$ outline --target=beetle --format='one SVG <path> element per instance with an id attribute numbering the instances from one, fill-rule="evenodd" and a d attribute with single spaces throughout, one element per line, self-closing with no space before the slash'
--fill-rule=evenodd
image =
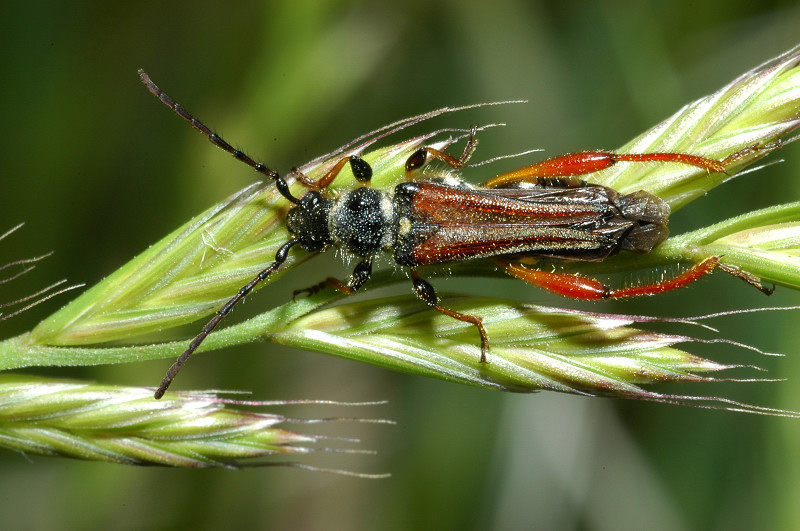
<path id="1" fill-rule="evenodd" d="M 613 289 L 592 278 L 530 268 L 525 264 L 538 261 L 601 261 L 622 251 L 647 253 L 667 238 L 670 207 L 665 201 L 645 191 L 623 194 L 605 186 L 586 182 L 579 177 L 611 166 L 619 162 L 654 162 L 688 164 L 713 172 L 724 172 L 727 165 L 741 156 L 741 151 L 719 161 L 684 153 L 617 153 L 606 151 L 586 151 L 557 156 L 497 176 L 476 187 L 451 174 L 416 177 L 434 159 L 461 171 L 477 146 L 476 128 L 472 129 L 460 158 L 430 147 L 422 147 L 409 156 L 405 164 L 406 180 L 388 190 L 371 187 L 372 167 L 358 155 L 343 156 L 324 176 L 314 180 L 295 170 L 292 175 L 309 189 L 300 198 L 293 195 L 285 178 L 226 142 L 160 89 L 142 69 L 138 75 L 149 91 L 217 146 L 272 180 L 280 194 L 293 205 L 285 217 L 290 239 L 278 248 L 274 261 L 243 287 L 214 314 L 169 370 L 153 396 L 161 398 L 185 362 L 230 311 L 259 284 L 280 268 L 295 245 L 312 254 L 336 247 L 359 260 L 351 275 L 343 281 L 331 277 L 294 295 L 332 288 L 348 295 L 360 289 L 371 277 L 374 258 L 387 252 L 396 263 L 409 269 L 414 291 L 421 300 L 440 313 L 475 326 L 480 334 L 482 363 L 487 361 L 489 338 L 479 316 L 459 312 L 441 304 L 433 286 L 418 273 L 417 267 L 489 258 L 510 275 L 565 297 L 590 300 L 657 294 L 686 285 L 717 268 L 742 279 L 768 294 L 772 293 L 756 277 L 720 261 L 718 256 L 710 256 L 674 277 L 649 284 Z M 347 165 L 361 185 L 333 197 L 325 191 Z"/>

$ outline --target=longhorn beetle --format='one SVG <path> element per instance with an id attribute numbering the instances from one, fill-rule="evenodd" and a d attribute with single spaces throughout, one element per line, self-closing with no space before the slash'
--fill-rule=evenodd
<path id="1" fill-rule="evenodd" d="M 142 69 L 138 75 L 149 91 L 217 146 L 272 180 L 280 194 L 293 205 L 285 218 L 291 238 L 278 249 L 274 260 L 218 310 L 167 372 L 154 397 L 161 398 L 185 362 L 235 305 L 283 264 L 292 248 L 298 245 L 307 252 L 321 252 L 330 247 L 339 247 L 360 259 L 345 282 L 331 278 L 298 293 L 330 288 L 349 294 L 361 288 L 371 277 L 373 259 L 382 253 L 391 253 L 396 263 L 409 268 L 414 291 L 421 300 L 440 313 L 476 326 L 481 339 L 481 362 L 485 362 L 490 340 L 480 318 L 441 305 L 434 289 L 416 270 L 418 266 L 456 262 L 487 257 L 514 277 L 566 297 L 589 300 L 656 294 L 686 285 L 717 268 L 742 279 L 769 295 L 773 291 L 762 286 L 759 279 L 733 266 L 720 263 L 718 256 L 710 256 L 674 277 L 648 284 L 613 290 L 595 279 L 525 267 L 521 262 L 538 260 L 565 261 L 600 261 L 623 250 L 646 254 L 668 237 L 669 204 L 644 190 L 624 195 L 608 187 L 583 181 L 578 176 L 604 169 L 622 161 L 689 164 L 711 172 L 724 172 L 728 164 L 756 148 L 747 148 L 720 161 L 683 153 L 618 153 L 603 151 L 584 151 L 555 157 L 497 176 L 476 187 L 453 176 L 414 178 L 420 169 L 435 158 L 460 171 L 477 146 L 474 127 L 459 159 L 429 146 L 418 149 L 404 164 L 407 180 L 386 191 L 369 187 L 373 168 L 356 154 L 341 158 L 324 176 L 315 180 L 295 171 L 295 178 L 309 189 L 300 197 L 293 196 L 284 177 L 227 143 L 155 85 Z M 334 196 L 325 191 L 347 164 L 361 186 Z"/>

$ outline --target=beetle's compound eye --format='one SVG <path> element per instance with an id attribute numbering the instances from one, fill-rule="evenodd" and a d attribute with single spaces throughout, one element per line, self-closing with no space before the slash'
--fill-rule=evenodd
<path id="1" fill-rule="evenodd" d="M 427 160 L 427 153 L 426 149 L 422 148 L 415 152 L 408 158 L 406 162 L 405 167 L 406 172 L 410 172 L 420 168 L 420 167 L 424 166 Z"/>

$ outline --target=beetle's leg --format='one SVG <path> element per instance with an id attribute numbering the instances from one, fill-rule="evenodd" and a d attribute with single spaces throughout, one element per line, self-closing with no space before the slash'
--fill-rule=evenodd
<path id="1" fill-rule="evenodd" d="M 293 301 L 300 294 L 314 295 L 324 288 L 330 288 L 347 295 L 352 294 L 365 284 L 371 276 L 372 270 L 372 259 L 369 258 L 359 262 L 345 283 L 333 277 L 329 277 L 325 280 L 311 287 L 293 291 Z"/>
<path id="2" fill-rule="evenodd" d="M 474 315 L 462 313 L 440 305 L 435 291 L 432 285 L 420 277 L 416 271 L 411 270 L 411 274 L 414 290 L 418 297 L 438 312 L 453 318 L 473 325 L 477 327 L 481 338 L 481 363 L 486 363 L 486 355 L 489 348 L 488 336 L 480 317 Z"/>
<path id="3" fill-rule="evenodd" d="M 413 172 L 424 166 L 433 159 L 437 159 L 447 164 L 456 170 L 460 170 L 472 156 L 478 144 L 477 135 L 477 127 L 473 126 L 463 151 L 460 157 L 456 158 L 443 151 L 434 148 L 426 147 L 422 147 L 412 154 L 406 161 L 405 168 L 407 178 L 411 181 Z"/>
<path id="4" fill-rule="evenodd" d="M 550 158 L 513 171 L 501 174 L 483 183 L 487 187 L 495 187 L 524 182 L 538 183 L 542 179 L 557 177 L 569 177 L 590 174 L 607 168 L 621 161 L 642 162 L 666 162 L 686 164 L 698 167 L 710 172 L 724 172 L 727 164 L 734 160 L 729 157 L 720 161 L 683 153 L 667 153 L 663 152 L 649 153 L 616 153 L 604 151 L 583 151 Z"/>
<path id="5" fill-rule="evenodd" d="M 318 179 L 311 179 L 295 168 L 291 170 L 290 175 L 294 176 L 296 180 L 313 189 L 323 189 L 329 186 L 342 170 L 345 164 L 349 163 L 352 171 L 356 179 L 365 186 L 370 183 L 372 175 L 372 170 L 371 165 L 356 155 L 352 155 L 341 159 L 324 175 Z"/>
<path id="6" fill-rule="evenodd" d="M 570 298 L 586 300 L 613 299 L 662 293 L 685 286 L 718 268 L 746 282 L 768 295 L 775 290 L 763 286 L 758 278 L 735 267 L 719 263 L 719 256 L 710 256 L 674 277 L 649 284 L 628 287 L 614 290 L 595 279 L 578 275 L 543 271 L 526 267 L 499 259 L 494 259 L 508 274 L 554 293 Z"/>

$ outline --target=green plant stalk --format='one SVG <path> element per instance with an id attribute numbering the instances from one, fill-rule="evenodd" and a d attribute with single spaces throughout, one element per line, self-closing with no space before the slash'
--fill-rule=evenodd
<path id="1" fill-rule="evenodd" d="M 513 301 L 466 299 L 447 306 L 483 317 L 492 344 L 489 364 L 478 364 L 479 347 L 474 326 L 443 317 L 412 297 L 350 302 L 331 308 L 320 309 L 343 298 L 326 290 L 313 297 L 289 302 L 245 322 L 214 331 L 199 350 L 265 339 L 414 373 L 493 389 L 528 391 L 547 389 L 584 394 L 611 395 L 686 402 L 697 397 L 667 397 L 643 390 L 641 384 L 669 381 L 710 381 L 696 374 L 730 368 L 680 351 L 671 345 L 690 339 L 645 333 L 632 326 L 636 319 L 527 306 Z M 26 334 L 0 343 L 0 368 L 58 365 L 88 365 L 174 357 L 186 347 L 186 341 L 138 344 L 160 331 L 208 316 L 270 261 L 278 246 L 288 238 L 282 221 L 288 206 L 270 185 L 259 189 L 249 187 L 186 224 Z M 697 101 L 620 150 L 640 152 L 679 151 L 721 159 L 741 151 L 726 174 L 715 174 L 678 164 L 620 164 L 588 178 L 624 191 L 644 189 L 662 196 L 675 210 L 727 180 L 735 172 L 781 147 L 800 123 L 800 47 L 745 74 L 713 95 Z M 701 230 L 670 238 L 649 255 L 618 257 L 603 263 L 575 265 L 587 275 L 608 268 L 648 267 L 677 262 L 694 262 L 712 254 L 776 284 L 792 287 L 800 285 L 800 272 L 795 257 L 799 249 L 800 229 L 797 204 L 788 204 L 741 216 Z M 367 149 L 389 134 L 452 110 L 445 109 L 392 124 L 298 168 L 314 179 L 347 154 L 360 154 L 373 166 L 375 186 L 388 186 L 402 179 L 405 159 L 423 144 L 445 149 L 467 130 L 441 130 L 382 149 Z M 465 264 L 429 276 L 467 271 L 496 274 L 491 265 Z M 369 282 L 372 287 L 401 280 L 390 273 L 378 274 Z M 353 186 L 352 176 L 345 173 L 334 182 L 337 187 Z M 280 272 L 287 272 L 303 258 L 293 255 Z M 775 412 L 748 405 L 751 412 Z"/>

